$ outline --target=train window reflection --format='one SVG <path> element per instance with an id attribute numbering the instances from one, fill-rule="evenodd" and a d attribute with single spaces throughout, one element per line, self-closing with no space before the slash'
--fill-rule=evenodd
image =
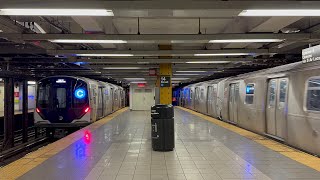
<path id="1" fill-rule="evenodd" d="M 320 79 L 310 79 L 308 83 L 307 96 L 307 110 L 316 111 L 320 111 Z"/>

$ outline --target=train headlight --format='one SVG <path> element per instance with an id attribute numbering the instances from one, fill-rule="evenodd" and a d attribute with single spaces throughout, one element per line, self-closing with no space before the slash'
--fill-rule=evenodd
<path id="1" fill-rule="evenodd" d="M 84 99 L 86 96 L 86 90 L 81 88 L 77 89 L 74 91 L 74 96 L 78 99 Z"/>

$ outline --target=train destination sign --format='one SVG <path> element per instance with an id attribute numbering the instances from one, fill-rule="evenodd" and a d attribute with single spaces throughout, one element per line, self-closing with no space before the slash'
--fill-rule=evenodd
<path id="1" fill-rule="evenodd" d="M 320 45 L 318 45 L 313 47 L 307 48 L 302 50 L 302 62 L 305 63 L 316 61 L 319 61 L 320 59 Z"/>
<path id="2" fill-rule="evenodd" d="M 169 76 L 161 76 L 160 79 L 160 87 L 170 87 L 171 83 L 171 77 Z"/>

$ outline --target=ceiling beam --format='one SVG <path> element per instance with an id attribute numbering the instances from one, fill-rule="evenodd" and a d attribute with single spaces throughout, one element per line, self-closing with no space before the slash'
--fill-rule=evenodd
<path id="1" fill-rule="evenodd" d="M 76 54 L 131 54 L 134 56 L 194 56 L 194 54 L 207 54 L 226 53 L 251 53 L 254 55 L 272 54 L 276 54 L 280 51 L 276 49 L 230 49 L 208 50 L 81 50 L 75 49 L 73 50 L 47 50 L 47 54 L 57 55 L 76 56 Z M 0 53 L 2 54 L 7 52 L 3 52 L 0 48 Z"/>
<path id="2" fill-rule="evenodd" d="M 296 33 L 292 34 L 278 33 L 241 33 L 201 34 L 145 34 L 141 35 L 131 34 L 30 34 L 8 33 L 1 33 L 0 38 L 4 38 L 12 40 L 28 41 L 35 40 L 47 40 L 60 39 L 83 40 L 124 40 L 129 42 L 127 43 L 165 43 L 173 41 L 178 41 L 172 43 L 208 43 L 209 40 L 214 40 L 237 39 L 276 39 L 297 40 L 301 40 L 320 39 L 320 33 Z"/>
<path id="3" fill-rule="evenodd" d="M 185 10 L 192 9 L 234 9 L 234 10 L 251 9 L 313 9 L 316 7 L 320 7 L 320 1 L 194 1 L 188 0 L 184 1 L 178 0 L 173 0 L 166 2 L 159 1 L 155 0 L 145 1 L 124 1 L 90 0 L 84 0 L 75 2 L 73 1 L 64 1 L 62 4 L 61 1 L 44 0 L 40 1 L 28 0 L 20 1 L 22 0 L 2 0 L 2 3 L 0 4 L 0 8 L 66 8 L 74 8 L 72 9 L 81 8 L 91 9 L 94 8 L 103 8 L 115 10 L 120 9 L 132 9 L 136 10 L 143 9 L 149 9 L 168 10 L 181 9 Z"/>
<path id="4" fill-rule="evenodd" d="M 245 61 L 245 62 L 254 60 L 253 59 L 253 57 L 239 58 L 228 58 L 220 57 L 222 58 L 216 57 L 214 57 L 210 58 L 178 58 L 171 59 L 151 58 L 122 58 L 104 59 L 106 58 L 100 59 L 73 59 L 68 62 L 80 62 L 95 63 L 99 64 L 102 63 L 106 64 L 107 63 L 144 63 L 142 62 L 151 63 L 175 63 L 173 62 L 180 63 L 185 63 L 189 61 L 227 61 L 234 62 Z"/>

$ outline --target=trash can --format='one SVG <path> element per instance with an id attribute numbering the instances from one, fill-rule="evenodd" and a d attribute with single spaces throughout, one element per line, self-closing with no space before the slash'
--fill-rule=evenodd
<path id="1" fill-rule="evenodd" d="M 175 146 L 174 127 L 174 110 L 172 105 L 165 105 L 159 104 L 151 107 L 151 126 L 152 146 L 153 150 L 158 151 L 171 151 L 173 150 Z"/>

